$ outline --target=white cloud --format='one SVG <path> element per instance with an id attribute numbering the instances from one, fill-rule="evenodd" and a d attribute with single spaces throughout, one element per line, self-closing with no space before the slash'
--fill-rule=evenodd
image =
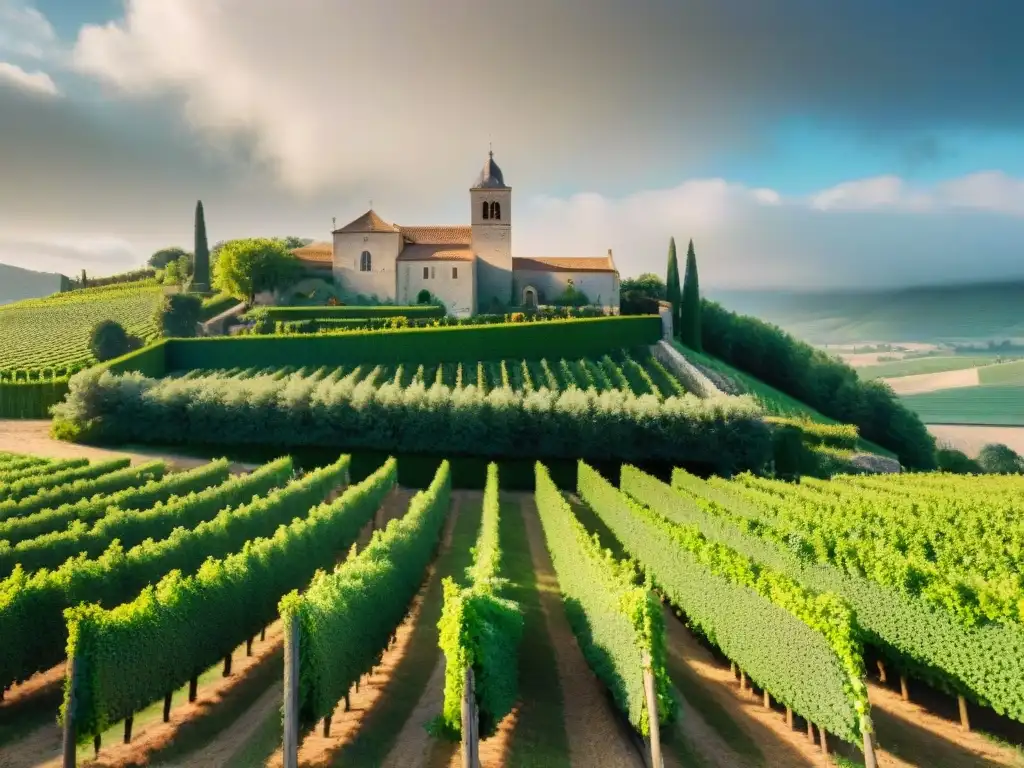
<path id="1" fill-rule="evenodd" d="M 883 176 L 842 183 L 812 195 L 809 199 L 811 207 L 824 211 L 895 211 L 932 213 L 960 209 L 973 209 L 1009 215 L 1024 216 L 1024 179 L 1015 179 L 999 171 L 985 171 L 946 181 L 932 187 L 913 187 L 897 176 Z"/>
<path id="2" fill-rule="evenodd" d="M 57 43 L 56 33 L 47 18 L 27 0 L 0 0 L 0 53 L 15 56 L 37 59 L 46 58 L 53 50 Z"/>
<path id="3" fill-rule="evenodd" d="M 0 262 L 40 271 L 51 271 L 75 277 L 82 269 L 102 275 L 112 274 L 137 268 L 144 263 L 150 252 L 140 250 L 138 246 L 121 237 L 86 233 L 67 232 L 57 236 L 26 233 L 0 234 Z"/>
<path id="4" fill-rule="evenodd" d="M 7 62 L 0 61 L 0 84 L 6 83 L 23 90 L 48 96 L 59 96 L 60 92 L 52 78 L 47 73 L 40 71 L 29 72 L 17 65 Z"/>

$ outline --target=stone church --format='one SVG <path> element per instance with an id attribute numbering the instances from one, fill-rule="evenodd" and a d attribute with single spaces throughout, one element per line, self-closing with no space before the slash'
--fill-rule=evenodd
<path id="1" fill-rule="evenodd" d="M 404 226 L 386 222 L 372 209 L 333 233 L 333 243 L 315 243 L 294 251 L 296 256 L 310 267 L 331 268 L 335 283 L 347 293 L 368 295 L 403 305 L 415 304 L 423 289 L 443 301 L 451 314 L 459 316 L 490 312 L 510 305 L 532 307 L 549 303 L 571 286 L 610 314 L 619 312 L 619 279 L 610 248 L 606 256 L 589 258 L 512 257 L 512 193 L 491 153 L 470 192 L 471 224 L 446 226 Z"/>

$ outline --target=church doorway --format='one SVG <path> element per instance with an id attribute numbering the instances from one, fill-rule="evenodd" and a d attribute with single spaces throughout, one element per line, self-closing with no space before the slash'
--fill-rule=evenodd
<path id="1" fill-rule="evenodd" d="M 524 290 L 522 303 L 524 307 L 535 309 L 537 308 L 537 292 L 535 288 L 531 286 L 527 286 Z"/>

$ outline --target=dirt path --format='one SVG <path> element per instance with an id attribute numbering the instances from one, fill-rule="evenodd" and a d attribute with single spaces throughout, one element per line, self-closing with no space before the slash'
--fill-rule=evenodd
<path id="1" fill-rule="evenodd" d="M 628 766 L 642 768 L 644 762 L 633 745 L 625 726 L 612 710 L 607 694 L 587 665 L 565 616 L 559 593 L 559 587 L 533 498 L 523 497 L 522 511 L 548 631 L 556 652 L 559 683 L 563 691 L 565 720 L 572 765 L 590 768 L 621 768 Z"/>
<path id="2" fill-rule="evenodd" d="M 220 733 L 216 739 L 204 748 L 188 756 L 187 761 L 188 768 L 222 768 L 234 755 L 238 754 L 275 711 L 280 709 L 283 695 L 283 682 L 278 681 L 262 694 L 250 708 L 241 717 Z"/>
<path id="3" fill-rule="evenodd" d="M 322 722 L 302 740 L 299 750 L 299 765 L 304 766 L 329 766 L 334 764 L 340 752 L 356 738 L 360 730 L 384 697 L 390 685 L 396 677 L 396 671 L 411 647 L 415 629 L 419 621 L 425 597 L 434 582 L 436 563 L 430 566 L 425 581 L 406 618 L 397 629 L 395 642 L 383 655 L 380 663 L 373 672 L 363 677 L 357 691 L 353 689 L 349 696 L 349 710 L 345 712 L 345 700 L 340 701 L 333 714 L 330 736 L 323 736 Z M 460 504 L 459 498 L 456 493 L 453 497 L 452 508 L 445 526 L 439 557 L 450 549 Z M 283 755 L 279 748 L 266 764 L 268 768 L 280 768 L 283 764 Z M 392 749 L 412 750 L 412 746 L 397 744 Z M 418 727 L 423 730 L 421 722 Z"/>
<path id="4" fill-rule="evenodd" d="M 190 469 L 208 463 L 208 459 L 186 456 L 143 446 L 126 446 L 122 449 L 110 449 L 65 442 L 51 438 L 49 434 L 51 422 L 47 420 L 0 420 L 0 452 L 13 452 L 57 459 L 85 458 L 98 461 L 128 456 L 136 464 L 163 458 L 175 469 Z M 231 466 L 232 472 L 250 471 L 258 465 L 237 463 Z"/>
<path id="5" fill-rule="evenodd" d="M 882 379 L 882 381 L 890 386 L 897 395 L 906 395 L 924 393 L 948 389 L 980 386 L 978 368 L 969 368 L 957 370 L 932 373 L 918 374 Z"/>
<path id="6" fill-rule="evenodd" d="M 885 754 L 879 765 L 898 767 L 913 766 L 941 768 L 982 768 L 986 766 L 1002 766 L 1017 768 L 1024 765 L 1024 759 L 1018 751 L 995 743 L 976 732 L 965 733 L 957 723 L 938 716 L 912 702 L 904 702 L 896 692 L 874 683 L 869 683 L 869 694 L 878 741 Z"/>

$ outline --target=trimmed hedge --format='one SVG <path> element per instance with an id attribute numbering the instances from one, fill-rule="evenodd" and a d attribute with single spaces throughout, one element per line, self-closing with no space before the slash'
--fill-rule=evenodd
<path id="1" fill-rule="evenodd" d="M 488 360 L 507 358 L 549 358 L 598 356 L 617 349 L 655 344 L 661 337 L 660 319 L 656 317 L 603 317 L 590 319 L 452 327 L 413 328 L 390 331 L 355 331 L 337 335 L 295 336 L 244 336 L 169 340 L 165 342 L 167 370 L 213 369 L 262 367 L 307 366 L 315 368 L 348 364 L 460 362 L 467 359 Z M 130 366 L 150 376 L 164 375 L 144 370 L 135 359 Z M 126 371 L 127 357 L 112 372 Z"/>
<path id="2" fill-rule="evenodd" d="M 450 576 L 443 580 L 444 603 L 439 624 L 439 645 L 446 658 L 444 700 L 439 729 L 450 738 L 457 739 L 461 734 L 461 709 L 466 668 L 473 667 L 481 739 L 493 735 L 502 719 L 513 709 L 518 696 L 518 649 L 523 627 L 523 617 L 518 604 L 501 596 L 506 580 L 501 577 L 501 548 L 499 540 L 500 506 L 498 465 L 492 463 L 488 467 L 481 525 L 474 551 L 474 562 L 468 573 L 470 585 L 462 590 Z"/>
<path id="3" fill-rule="evenodd" d="M 222 293 L 203 299 L 200 312 L 200 322 L 206 322 L 242 302 L 230 295 Z"/>
<path id="4" fill-rule="evenodd" d="M 400 520 L 391 520 L 383 531 L 377 531 L 365 549 L 347 560 L 332 573 L 317 575 L 303 595 L 293 592 L 282 599 L 278 607 L 288 634 L 298 622 L 299 632 L 299 720 L 307 726 L 334 712 L 337 704 L 369 669 L 378 663 L 391 638 L 405 617 L 410 603 L 420 587 L 427 567 L 435 552 L 450 505 L 450 475 L 447 463 L 443 462 L 429 488 L 419 493 L 411 500 L 408 511 Z"/>
<path id="5" fill-rule="evenodd" d="M 393 461 L 391 466 L 346 491 L 334 501 L 317 506 L 265 537 L 247 541 L 238 551 L 219 560 L 208 560 L 195 575 L 185 576 L 175 569 L 153 586 L 147 586 L 135 600 L 107 611 L 95 604 L 67 610 L 69 655 L 83 672 L 76 681 L 76 737 L 82 742 L 181 686 L 252 637 L 276 617 L 278 600 L 285 594 L 308 583 L 318 569 L 330 568 L 356 540 L 362 528 L 371 520 L 394 482 Z"/>
<path id="6" fill-rule="evenodd" d="M 74 378 L 68 402 L 58 408 L 55 432 L 68 438 L 93 442 L 220 445 L 325 446 L 351 451 L 372 450 L 502 458 L 577 458 L 710 463 L 724 473 L 762 468 L 771 459 L 771 435 L 752 399 L 726 397 L 703 400 L 689 394 L 660 401 L 652 395 L 638 397 L 630 392 L 581 390 L 517 392 L 504 387 L 486 394 L 474 386 L 451 389 L 442 385 L 414 384 L 406 388 L 369 381 L 357 383 L 353 374 L 339 379 L 294 375 L 278 381 L 270 378 L 232 379 L 215 375 L 159 381 L 87 371 Z"/>
<path id="7" fill-rule="evenodd" d="M 48 419 L 50 408 L 60 402 L 67 396 L 69 386 L 67 377 L 40 381 L 20 382 L 0 382 L 0 418 L 21 419 Z"/>
<path id="8" fill-rule="evenodd" d="M 414 306 L 282 306 L 266 307 L 265 310 L 272 321 L 296 321 L 317 319 L 328 320 L 384 318 L 389 317 L 426 318 L 440 318 L 446 315 L 446 308 L 436 305 L 416 305 Z"/>
<path id="9" fill-rule="evenodd" d="M 570 506 L 548 475 L 546 468 L 538 461 L 535 498 L 547 546 L 556 572 L 567 619 L 590 667 L 607 688 L 617 706 L 640 733 L 646 736 L 651 732 L 646 703 L 642 661 L 645 654 L 650 656 L 656 691 L 659 723 L 669 723 L 675 718 L 678 705 L 673 694 L 666 666 L 667 655 L 664 622 L 660 603 L 651 592 L 649 583 L 643 587 L 637 586 L 634 565 L 626 561 L 617 561 L 610 551 L 602 549 L 599 539 L 591 535 L 575 516 Z"/>
<path id="10" fill-rule="evenodd" d="M 636 503 L 582 463 L 579 472 L 579 493 L 686 618 L 763 689 L 802 716 L 843 739 L 858 745 L 871 727 L 860 634 L 852 609 L 837 594 L 812 592 L 787 574 L 774 570 L 721 543 L 706 538 L 699 528 L 676 516 L 672 489 L 638 471 L 623 467 L 623 488 L 648 506 Z"/>

